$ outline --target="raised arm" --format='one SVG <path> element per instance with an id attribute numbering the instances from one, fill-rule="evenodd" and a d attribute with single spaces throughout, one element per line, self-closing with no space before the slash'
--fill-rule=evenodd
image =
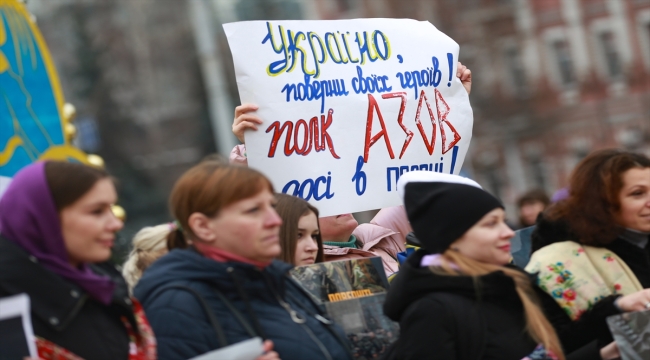
<path id="1" fill-rule="evenodd" d="M 258 108 L 258 106 L 254 104 L 243 104 L 235 108 L 234 118 L 232 128 L 233 133 L 239 140 L 242 144 L 234 147 L 229 156 L 229 162 L 232 164 L 247 166 L 247 160 L 244 134 L 246 130 L 258 131 L 258 125 L 262 124 L 262 120 L 254 113 Z"/>

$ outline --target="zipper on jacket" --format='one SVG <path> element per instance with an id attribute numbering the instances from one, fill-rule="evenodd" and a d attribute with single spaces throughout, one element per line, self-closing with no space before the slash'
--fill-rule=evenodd
<path id="1" fill-rule="evenodd" d="M 244 302 L 248 313 L 251 318 L 253 322 L 253 325 L 259 336 L 261 336 L 264 340 L 268 339 L 259 322 L 257 317 L 254 312 L 249 299 L 246 293 L 242 287 L 240 282 L 239 277 L 236 273 L 234 267 L 228 267 L 227 271 L 230 275 L 240 296 Z"/>
<path id="2" fill-rule="evenodd" d="M 335 323 L 328 318 L 316 313 L 315 313 L 306 308 L 300 301 L 294 297 L 290 293 L 286 293 L 288 297 L 293 299 L 296 303 L 308 316 L 310 315 L 314 317 L 322 323 L 326 325 L 326 329 L 333 335 L 344 349 L 345 349 L 349 356 L 349 359 L 354 359 L 354 356 L 351 351 L 349 347 L 349 342 L 342 338 L 336 330 L 331 327 Z M 307 297 L 308 301 L 310 302 L 318 309 L 319 305 L 315 303 L 308 293 L 304 292 L 301 287 L 290 279 L 289 280 L 292 284 Z"/>
<path id="3" fill-rule="evenodd" d="M 298 300 L 290 294 L 286 294 L 293 299 L 303 311 L 312 316 L 322 323 L 325 324 L 325 328 L 334 336 L 341 346 L 345 349 L 348 354 L 350 359 L 354 359 L 354 355 L 350 352 L 349 343 L 344 340 L 338 332 L 334 329 L 332 329 L 333 321 L 317 313 L 315 313 L 308 309 Z M 307 298 L 314 306 L 318 307 L 311 298 Z M 309 294 L 305 293 L 305 295 L 310 296 Z"/>
<path id="4" fill-rule="evenodd" d="M 290 306 L 291 305 L 280 298 L 280 297 L 276 296 L 277 299 L 281 306 L 289 313 L 292 320 L 293 321 L 298 324 L 304 324 L 307 320 L 304 318 Z"/>
<path id="5" fill-rule="evenodd" d="M 59 325 L 60 326 L 55 326 L 56 331 L 61 331 L 67 327 L 78 314 L 81 310 L 86 302 L 88 298 L 88 294 L 83 294 L 79 300 L 77 302 L 72 310 L 68 315 Z"/>

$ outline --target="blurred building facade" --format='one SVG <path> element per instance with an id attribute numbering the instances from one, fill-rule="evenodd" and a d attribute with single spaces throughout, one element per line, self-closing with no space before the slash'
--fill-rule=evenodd
<path id="1" fill-rule="evenodd" d="M 477 78 L 475 96 L 472 100 L 476 116 L 475 135 L 470 163 L 478 180 L 506 201 L 511 202 L 524 191 L 533 188 L 541 188 L 551 192 L 566 185 L 567 178 L 578 161 L 591 151 L 606 147 L 618 147 L 650 153 L 650 0 L 518 0 L 505 5 L 495 2 L 462 14 L 460 24 L 474 23 L 476 28 L 459 29 L 457 39 L 461 45 L 461 59 L 473 68 Z"/>
<path id="2" fill-rule="evenodd" d="M 508 205 L 513 205 L 521 194 L 530 189 L 539 188 L 551 193 L 567 184 L 567 179 L 575 165 L 592 150 L 608 147 L 621 147 L 650 154 L 650 0 L 415 0 L 411 1 L 389 0 L 331 0 L 319 3 L 320 18 L 383 17 L 403 17 L 429 21 L 460 44 L 460 60 L 473 71 L 473 86 L 471 98 L 475 121 L 472 145 L 464 164 L 467 172 Z"/>
<path id="3" fill-rule="evenodd" d="M 234 137 L 230 132 L 234 107 L 239 103 L 231 57 L 220 24 L 231 21 L 259 19 L 302 19 L 307 7 L 298 0 L 26 0 L 27 7 L 34 16 L 50 50 L 61 80 L 66 101 L 74 105 L 77 111 L 75 145 L 87 152 L 99 155 L 104 159 L 107 169 L 117 179 L 119 203 L 126 210 L 127 222 L 117 242 L 117 259 L 123 258 L 133 235 L 141 228 L 172 220 L 166 201 L 174 183 L 182 173 L 205 157 L 223 149 L 218 139 Z M 225 83 L 225 93 L 213 89 Z M 224 127 L 228 133 L 224 138 L 219 136 Z M 215 104 L 221 105 L 215 116 Z"/>
<path id="4" fill-rule="evenodd" d="M 170 220 L 167 199 L 175 180 L 189 167 L 199 161 L 202 157 L 215 151 L 215 144 L 210 126 L 203 81 L 193 36 L 192 24 L 184 1 L 165 1 L 162 7 L 158 1 L 100 0 L 28 0 L 27 7 L 34 16 L 50 50 L 61 80 L 66 101 L 76 106 L 77 146 L 86 152 L 101 155 L 108 170 L 117 180 L 120 205 L 125 208 L 128 222 L 117 245 L 124 251 L 131 237 L 139 228 Z"/>
<path id="5" fill-rule="evenodd" d="M 78 145 L 105 158 L 108 168 L 121 180 L 120 199 L 130 218 L 131 235 L 139 227 L 170 219 L 165 201 L 177 176 L 204 156 L 219 148 L 217 121 L 232 122 L 232 108 L 239 103 L 232 58 L 220 24 L 243 20 L 307 19 L 335 19 L 365 17 L 410 18 L 429 21 L 460 43 L 460 60 L 473 71 L 473 89 L 470 97 L 475 117 L 474 136 L 463 170 L 510 206 L 526 189 L 541 188 L 550 193 L 566 185 L 567 176 L 578 161 L 594 149 L 616 146 L 650 153 L 650 0 L 187 0 L 28 0 L 28 6 L 36 16 L 60 73 L 66 98 L 78 108 Z M 197 2 L 206 17 L 197 20 Z"/>

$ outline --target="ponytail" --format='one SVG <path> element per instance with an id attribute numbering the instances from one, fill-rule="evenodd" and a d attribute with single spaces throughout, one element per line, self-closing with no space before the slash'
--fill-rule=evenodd
<path id="1" fill-rule="evenodd" d="M 174 249 L 184 249 L 189 246 L 188 242 L 181 228 L 176 226 L 176 229 L 170 232 L 167 236 L 167 249 L 170 251 Z"/>
<path id="2" fill-rule="evenodd" d="M 122 273 L 129 286 L 130 291 L 133 289 L 141 277 L 143 273 L 150 265 L 167 252 L 166 241 L 170 233 L 175 232 L 173 227 L 169 224 L 163 224 L 155 226 L 143 228 L 135 235 L 132 241 L 133 247 L 126 262 L 124 263 Z"/>

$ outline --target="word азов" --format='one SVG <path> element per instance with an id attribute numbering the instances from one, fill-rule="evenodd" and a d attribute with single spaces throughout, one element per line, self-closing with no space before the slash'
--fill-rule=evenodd
<path id="1" fill-rule="evenodd" d="M 421 92 L 420 97 L 416 111 L 415 122 L 429 154 L 432 155 L 435 147 L 437 127 L 439 127 L 441 135 L 442 149 L 442 154 L 446 154 L 450 150 L 460 141 L 461 136 L 447 118 L 451 109 L 439 91 L 435 88 L 434 92 L 437 115 L 437 122 L 430 104 L 423 89 Z M 395 158 L 383 117 L 376 100 L 371 94 L 368 94 L 368 110 L 365 139 L 364 152 L 364 162 L 368 162 L 370 148 L 383 136 L 387 149 L 388 153 L 391 159 Z M 413 131 L 407 128 L 403 122 L 403 117 L 407 99 L 406 92 L 395 92 L 381 95 L 383 99 L 397 98 L 401 99 L 400 109 L 397 121 L 400 126 L 406 135 L 406 138 L 399 157 L 401 159 L 410 143 L 413 137 Z M 426 105 L 428 115 L 432 125 L 432 133 L 430 140 L 427 136 L 420 120 L 423 105 Z M 382 129 L 373 136 L 372 133 L 372 127 L 375 111 Z M 453 140 L 448 141 L 447 137 L 447 133 L 443 124 L 446 123 L 453 136 Z"/>

